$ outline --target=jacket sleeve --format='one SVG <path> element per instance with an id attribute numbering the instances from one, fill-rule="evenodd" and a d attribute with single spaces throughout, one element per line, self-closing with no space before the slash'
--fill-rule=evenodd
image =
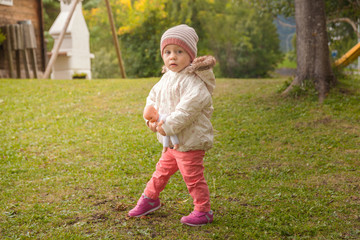
<path id="1" fill-rule="evenodd" d="M 167 136 L 169 136 L 177 134 L 197 120 L 198 116 L 203 113 L 202 112 L 205 107 L 211 106 L 212 102 L 211 94 L 209 92 L 204 82 L 200 78 L 196 77 L 190 77 L 181 85 L 180 92 L 181 96 L 180 101 L 177 105 L 174 112 L 173 112 L 167 117 L 164 125 L 162 126 Z"/>
<path id="2" fill-rule="evenodd" d="M 155 85 L 150 91 L 148 96 L 146 100 L 146 104 L 145 107 L 151 105 L 155 106 L 156 96 L 155 89 L 157 85 Z"/>

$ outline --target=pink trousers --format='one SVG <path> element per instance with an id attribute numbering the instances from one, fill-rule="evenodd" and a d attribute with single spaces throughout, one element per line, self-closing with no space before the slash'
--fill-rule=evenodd
<path id="1" fill-rule="evenodd" d="M 201 150 L 185 152 L 181 152 L 173 149 L 168 149 L 161 157 L 156 166 L 156 170 L 153 174 L 144 191 L 146 196 L 153 199 L 158 199 L 160 193 L 165 187 L 171 176 L 178 171 L 179 169 L 187 186 L 189 192 L 193 199 L 193 203 L 196 211 L 206 212 L 210 211 L 210 199 L 208 186 L 205 180 L 203 172 L 204 172 L 203 159 L 206 152 Z"/>

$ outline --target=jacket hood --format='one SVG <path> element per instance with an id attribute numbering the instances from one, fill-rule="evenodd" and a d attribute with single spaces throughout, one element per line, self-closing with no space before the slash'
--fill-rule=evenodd
<path id="1" fill-rule="evenodd" d="M 202 56 L 194 59 L 192 63 L 187 67 L 180 72 L 183 73 L 192 74 L 196 74 L 205 83 L 207 88 L 211 95 L 213 93 L 215 86 L 215 76 L 214 76 L 212 68 L 214 67 L 216 63 L 216 59 L 212 56 Z M 162 74 L 170 70 L 164 66 L 163 65 Z"/>

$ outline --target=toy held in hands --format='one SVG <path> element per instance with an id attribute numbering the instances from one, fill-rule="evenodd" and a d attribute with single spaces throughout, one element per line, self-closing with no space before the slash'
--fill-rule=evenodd
<path id="1" fill-rule="evenodd" d="M 143 117 L 151 123 L 157 123 L 160 127 L 165 123 L 167 115 L 165 114 L 159 114 L 155 107 L 151 105 L 147 106 L 146 106 L 144 110 Z M 179 148 L 179 141 L 177 136 L 175 135 L 171 135 L 173 136 L 164 136 L 163 139 L 163 152 L 166 152 L 169 146 L 171 140 L 175 150 Z"/>

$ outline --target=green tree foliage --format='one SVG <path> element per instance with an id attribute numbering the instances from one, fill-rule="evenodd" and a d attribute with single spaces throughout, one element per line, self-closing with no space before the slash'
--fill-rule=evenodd
<path id="1" fill-rule="evenodd" d="M 337 53 L 336 59 L 337 58 L 338 58 L 345 54 L 350 49 L 357 44 L 358 40 L 356 34 L 350 25 L 346 23 L 342 22 L 333 22 L 335 23 L 330 23 L 328 28 L 329 42 L 329 46 L 331 51 L 336 51 Z"/>
<path id="2" fill-rule="evenodd" d="M 360 8 L 360 2 L 357 0 L 325 0 L 326 15 L 328 23 L 327 27 L 330 45 L 330 50 L 337 50 L 339 57 L 345 53 L 358 42 L 358 36 L 356 32 L 357 25 L 359 24 Z M 248 0 L 259 12 L 259 14 L 269 13 L 276 17 L 280 15 L 289 16 L 294 16 L 294 0 L 274 0 L 270 1 L 264 0 Z"/>
<path id="3" fill-rule="evenodd" d="M 160 0 L 149 1 L 149 0 L 132 1 L 120 0 L 110 1 L 119 39 L 126 72 L 128 77 L 142 77 L 159 76 L 161 72 L 162 61 L 160 56 L 159 43 L 161 35 L 168 21 L 165 6 L 166 1 Z M 90 30 L 92 52 L 96 55 L 92 63 L 94 71 L 93 73 L 95 78 L 111 78 L 118 77 L 120 74 L 118 67 L 115 50 L 108 21 L 107 11 L 104 3 L 100 2 L 97 8 L 87 10 L 83 11 Z"/>
<path id="4" fill-rule="evenodd" d="M 226 77 L 261 77 L 267 75 L 281 59 L 278 37 L 270 14 L 259 15 L 245 0 L 224 1 L 213 0 L 110 0 L 127 76 L 132 77 L 143 77 L 160 76 L 163 63 L 160 55 L 159 44 L 162 33 L 168 28 L 175 25 L 185 23 L 194 27 L 199 35 L 200 41 L 198 45 L 198 55 L 212 54 L 217 58 L 218 62 L 216 75 Z M 91 52 L 96 55 L 92 61 L 93 78 L 114 78 L 120 76 L 114 47 L 105 4 L 103 0 L 83 0 L 83 12 L 90 31 L 90 40 Z M 59 11 L 58 0 L 44 0 L 46 12 L 49 25 L 46 29 L 50 28 Z"/>
<path id="5" fill-rule="evenodd" d="M 50 34 L 49 35 L 49 30 L 58 15 L 60 11 L 60 4 L 58 0 L 43 0 L 43 6 L 44 26 L 44 36 L 46 41 L 46 45 L 47 51 L 51 51 L 52 47 L 53 47 L 54 41 Z"/>
<path id="6" fill-rule="evenodd" d="M 294 4 L 294 0 L 274 0 L 270 1 L 266 0 L 246 0 L 246 3 L 247 2 L 255 7 L 259 13 L 261 15 L 265 13 L 269 13 L 274 17 L 281 15 L 286 16 L 284 17 L 294 16 L 295 11 Z"/>
<path id="7" fill-rule="evenodd" d="M 268 72 L 274 69 L 276 64 L 281 60 L 281 53 L 279 49 L 279 39 L 274 25 L 272 16 L 268 14 L 259 15 L 256 10 L 246 3 L 241 1 L 227 1 L 225 5 L 224 2 L 219 0 L 214 2 L 211 9 L 204 10 L 199 13 L 203 27 L 206 31 L 206 35 L 209 42 L 209 48 L 213 51 L 216 58 L 218 59 L 222 75 L 228 77 L 262 77 L 266 76 Z"/>
<path id="8" fill-rule="evenodd" d="M 349 18 L 355 22 L 357 22 L 360 14 L 360 2 L 357 0 L 339 0 L 335 1 L 331 0 L 325 0 L 327 16 L 328 19 L 333 19 L 338 18 L 345 17 Z"/>
<path id="9" fill-rule="evenodd" d="M 328 25 L 328 31 L 330 43 L 330 50 L 336 50 L 338 53 L 337 57 L 340 57 L 344 54 L 355 45 L 358 41 L 358 36 L 356 33 L 359 22 L 360 8 L 360 2 L 353 0 L 347 0 L 331 1 L 327 0 L 326 2 Z"/>
<path id="10" fill-rule="evenodd" d="M 134 77 L 144 77 L 159 76 L 161 72 L 162 62 L 159 45 L 161 35 L 162 31 L 161 25 L 165 25 L 158 17 L 155 11 L 151 11 L 145 21 L 139 26 L 130 33 L 124 34 L 121 38 L 124 47 L 123 49 L 125 65 L 127 70 L 127 75 Z"/>
<path id="11" fill-rule="evenodd" d="M 43 11 L 44 19 L 44 27 L 45 31 L 48 31 L 52 25 L 58 15 L 60 11 L 60 4 L 58 0 L 43 0 L 43 5 L 44 13 Z"/>
<path id="12" fill-rule="evenodd" d="M 83 9 L 87 10 L 91 10 L 90 9 L 98 7 L 99 3 L 103 1 L 104 0 L 83 0 L 82 5 L 83 3 Z"/>
<path id="13" fill-rule="evenodd" d="M 118 66 L 118 62 L 112 37 L 105 4 L 104 0 L 93 0 L 99 2 L 92 7 L 87 7 L 90 6 L 84 3 L 83 13 L 89 29 L 90 37 L 90 42 L 91 52 L 96 56 L 92 61 L 92 72 L 93 78 L 113 78 L 121 76 L 121 74 Z M 114 16 L 116 19 L 116 15 L 114 12 Z"/>

